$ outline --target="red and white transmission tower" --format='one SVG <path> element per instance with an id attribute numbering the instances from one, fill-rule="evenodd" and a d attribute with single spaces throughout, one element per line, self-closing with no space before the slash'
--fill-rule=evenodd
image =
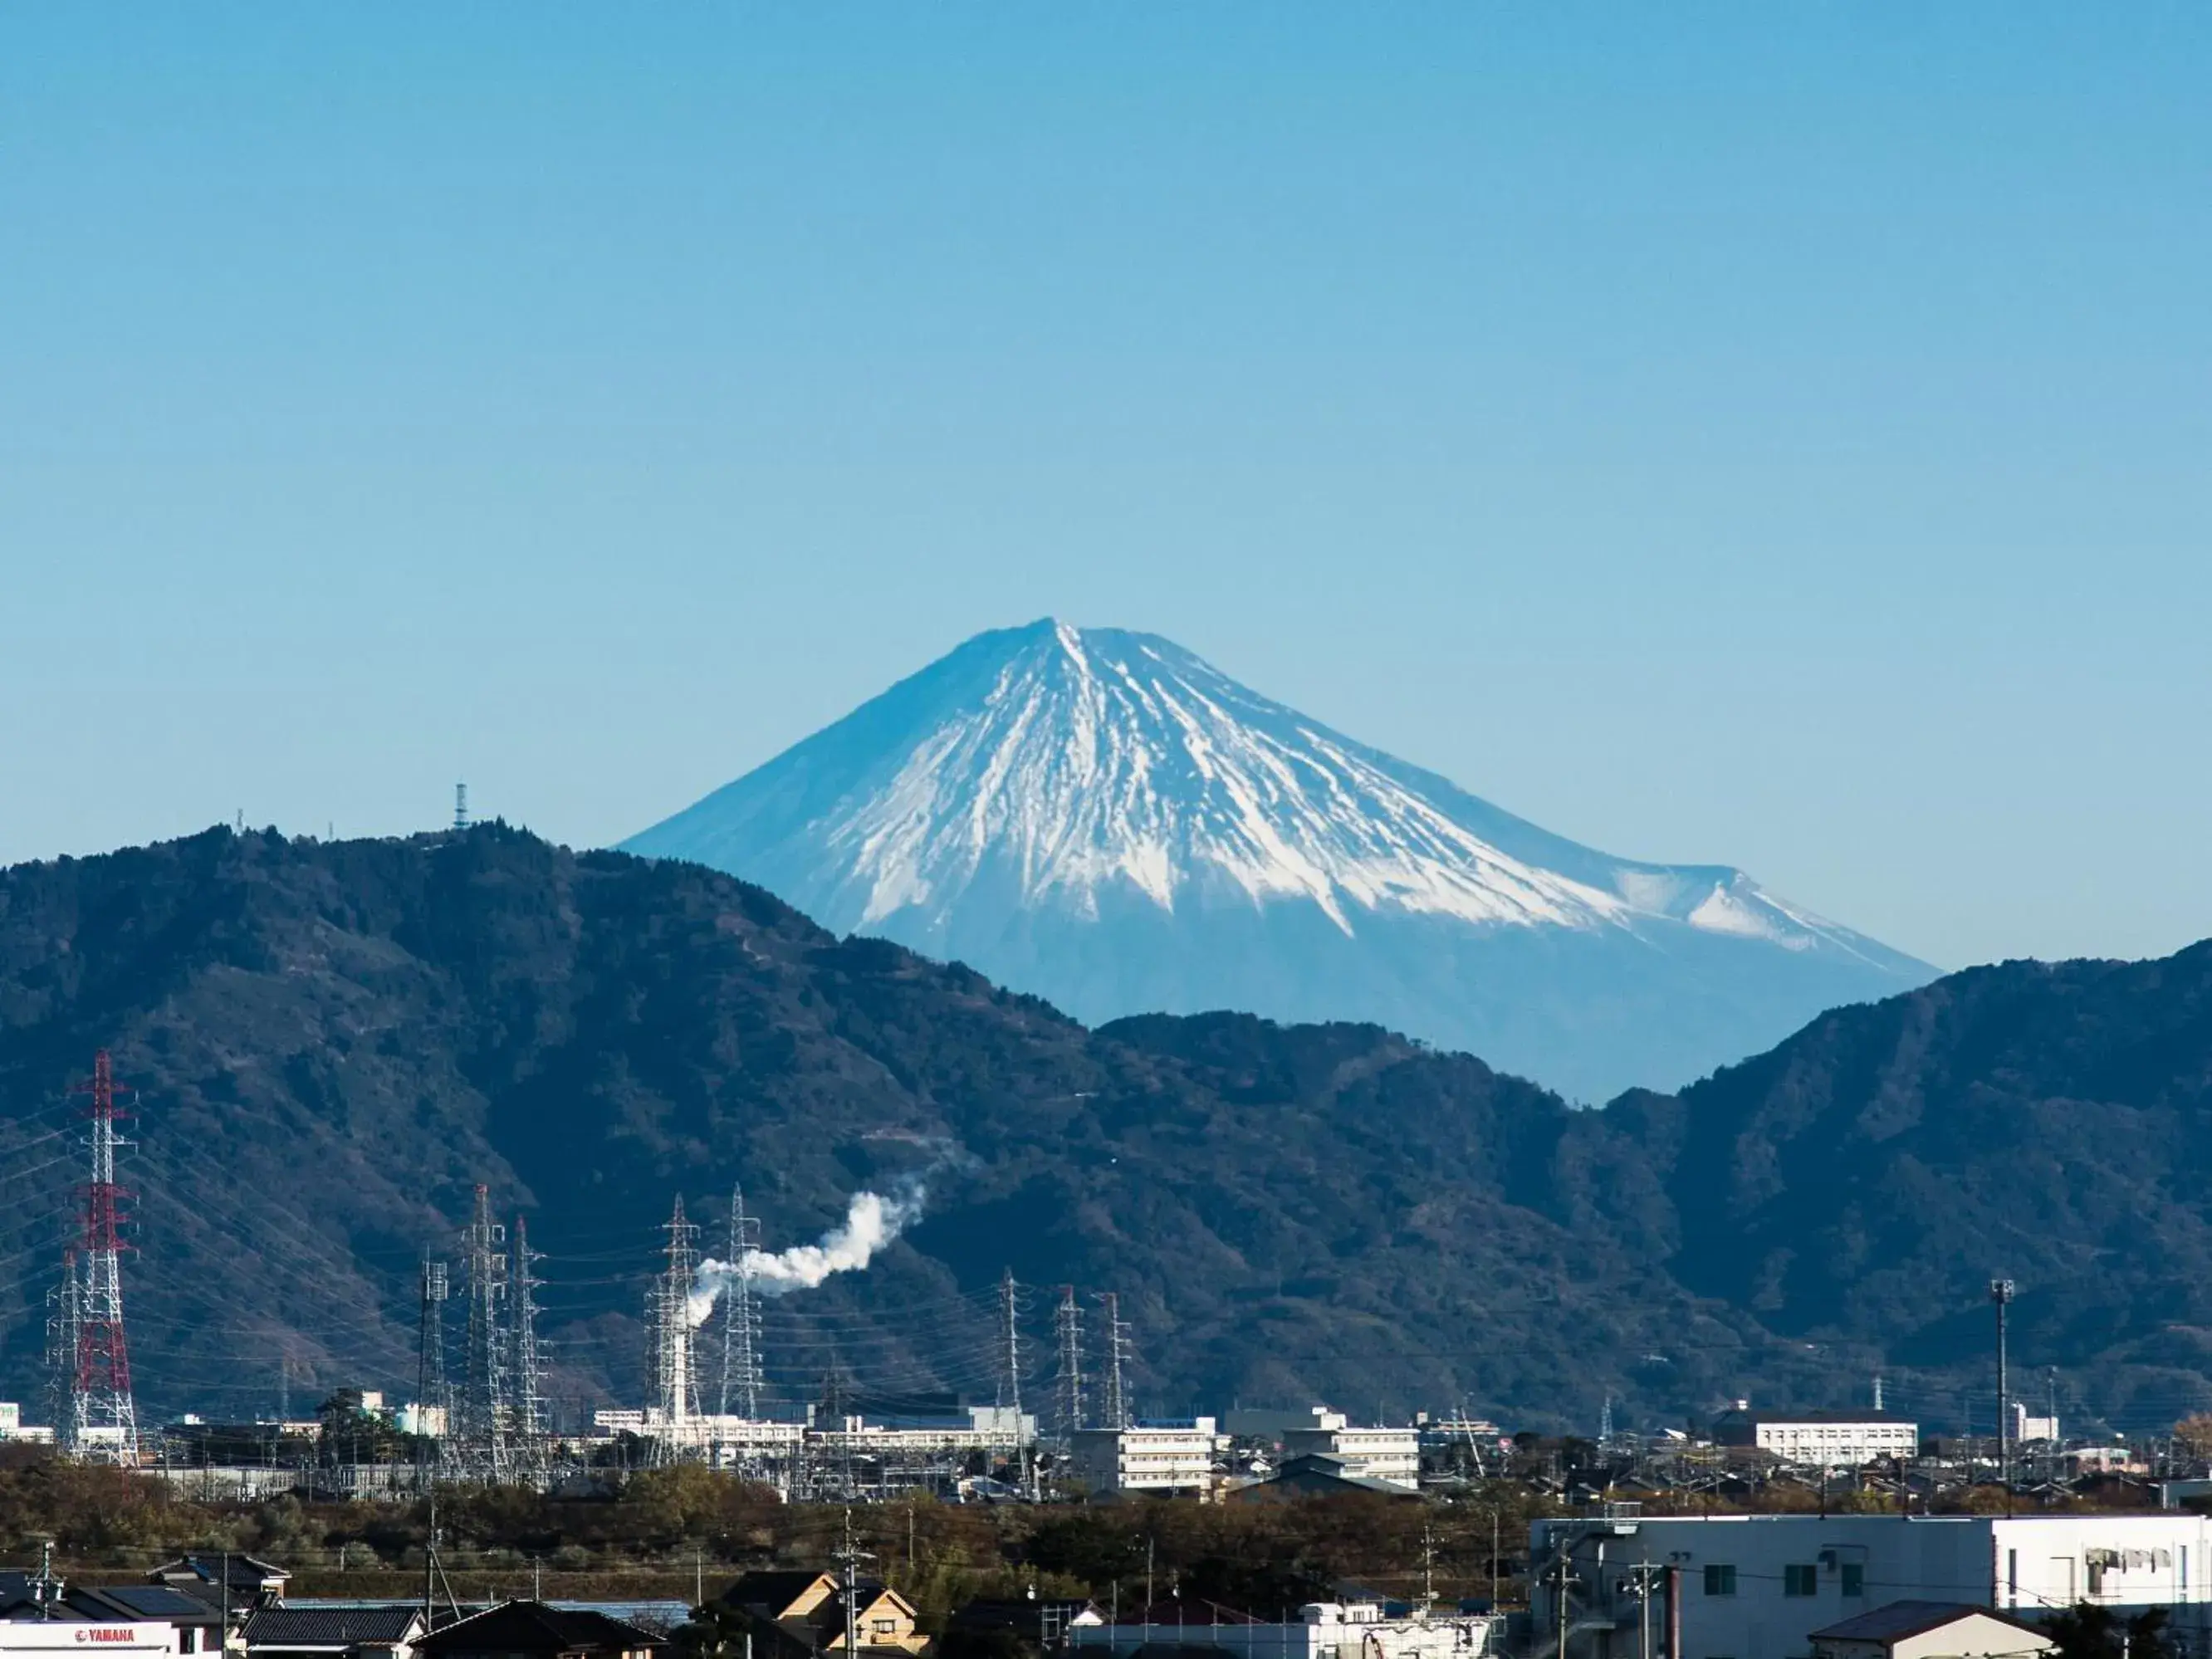
<path id="1" fill-rule="evenodd" d="M 134 1466 L 140 1461 L 118 1270 L 125 1204 L 131 1196 L 115 1182 L 115 1153 L 121 1142 L 116 1135 L 118 1113 L 109 1054 L 98 1051 L 93 1079 L 72 1091 L 89 1097 L 91 1178 L 82 1189 L 82 1206 L 74 1262 L 64 1269 L 76 1277 L 74 1364 L 67 1417 L 62 1425 L 64 1449 L 76 1458 Z"/>

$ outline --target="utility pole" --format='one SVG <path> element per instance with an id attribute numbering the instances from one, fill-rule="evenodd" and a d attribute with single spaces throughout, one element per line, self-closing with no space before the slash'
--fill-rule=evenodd
<path id="1" fill-rule="evenodd" d="M 854 1542 L 851 1506 L 848 1502 L 843 1511 L 844 1541 L 842 1548 L 835 1556 L 843 1565 L 842 1579 L 845 1626 L 845 1659 L 858 1659 L 857 1564 L 873 1557 L 858 1550 Z"/>
<path id="2" fill-rule="evenodd" d="M 2008 1396 L 2008 1362 L 2007 1336 L 2007 1311 L 2015 1295 L 2015 1281 L 2003 1277 L 1990 1280 L 1989 1293 L 1996 1314 L 1998 1437 L 1999 1477 L 2005 1489 L 2008 1513 L 2011 1506 L 2010 1412 Z"/>
<path id="3" fill-rule="evenodd" d="M 1081 1369 L 1080 1311 L 1073 1286 L 1063 1286 L 1055 1316 L 1055 1329 L 1059 1348 L 1058 1411 L 1061 1439 L 1072 1444 L 1073 1435 L 1085 1427 L 1085 1391 Z"/>
<path id="4" fill-rule="evenodd" d="M 1125 1365 L 1128 1355 L 1127 1329 L 1120 1316 L 1118 1294 L 1109 1291 L 1100 1295 L 1105 1320 L 1107 1363 L 1100 1426 L 1115 1431 L 1129 1426 L 1125 1390 Z"/>
<path id="5" fill-rule="evenodd" d="M 1557 1642 L 1554 1659 L 1567 1659 L 1570 1614 L 1569 1589 L 1572 1577 L 1569 1544 L 1563 1539 L 1557 1547 L 1557 1559 L 1545 1576 L 1555 1589 Z"/>
<path id="6" fill-rule="evenodd" d="M 436 1570 L 436 1556 L 438 1535 L 435 1488 L 432 1487 L 429 1497 L 429 1510 L 425 1548 L 425 1576 L 422 1609 L 423 1626 L 426 1634 L 433 1628 L 433 1609 Z"/>

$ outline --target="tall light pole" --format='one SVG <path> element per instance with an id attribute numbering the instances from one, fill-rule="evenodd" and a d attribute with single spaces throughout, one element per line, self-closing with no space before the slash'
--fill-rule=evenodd
<path id="1" fill-rule="evenodd" d="M 1990 1280 L 1989 1295 L 1996 1314 L 1998 1440 L 2000 1480 L 2006 1491 L 2008 1508 L 2010 1497 L 2010 1435 L 2007 1334 L 2007 1311 L 2016 1293 L 2014 1279 L 2000 1278 Z"/>

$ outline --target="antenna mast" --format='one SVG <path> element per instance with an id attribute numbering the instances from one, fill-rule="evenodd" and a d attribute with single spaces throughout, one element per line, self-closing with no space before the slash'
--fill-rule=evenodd
<path id="1" fill-rule="evenodd" d="M 109 1053 L 97 1051 L 94 1078 L 74 1091 L 89 1097 L 91 1178 L 83 1188 L 77 1255 L 82 1263 L 82 1285 L 75 1294 L 75 1358 L 69 1416 L 61 1425 L 66 1449 L 75 1457 L 135 1467 L 140 1459 L 118 1273 L 124 1206 L 131 1195 L 115 1182 L 115 1152 L 126 1145 L 114 1132 L 118 1115 Z"/>
<path id="2" fill-rule="evenodd" d="M 466 782 L 457 782 L 455 788 L 455 807 L 453 828 L 456 832 L 465 832 L 471 827 Z"/>

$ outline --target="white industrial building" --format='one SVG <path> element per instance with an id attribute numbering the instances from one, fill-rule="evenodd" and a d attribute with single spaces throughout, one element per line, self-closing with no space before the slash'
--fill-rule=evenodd
<path id="1" fill-rule="evenodd" d="M 140 1659 L 171 1659 L 178 1653 L 177 1626 L 165 1622 L 106 1623 L 72 1617 L 65 1621 L 41 1620 L 0 1620 L 0 1659 L 17 1655 L 46 1656 L 68 1651 L 81 1655 L 91 1651 Z"/>
<path id="2" fill-rule="evenodd" d="M 1379 1481 L 1412 1490 L 1419 1489 L 1420 1431 L 1417 1428 L 1361 1427 L 1351 1425 L 1345 1414 L 1316 1406 L 1310 1424 L 1285 1430 L 1282 1437 L 1285 1460 L 1316 1455 L 1334 1459 L 1348 1478 Z"/>
<path id="3" fill-rule="evenodd" d="M 1121 1429 L 1079 1430 L 1071 1437 L 1073 1472 L 1094 1494 L 1104 1495 L 1133 1492 L 1212 1494 L 1217 1484 L 1217 1460 L 1229 1450 L 1229 1438 L 1219 1432 L 1216 1418 L 1199 1417 L 1185 1419 L 1143 1421 Z"/>
<path id="4" fill-rule="evenodd" d="M 2007 1516 L 1760 1516 L 1547 1520 L 1531 1525 L 1532 1619 L 1553 1647 L 1561 1620 L 1558 1572 L 1565 1565 L 1567 1659 L 1601 1659 L 1638 1652 L 1643 1614 L 1638 1583 L 1651 1579 L 1655 1650 L 1681 1659 L 1793 1659 L 1808 1652 L 1811 1634 L 1897 1601 L 1945 1601 L 1989 1608 L 2030 1621 L 2084 1601 L 2130 1613 L 2154 1606 L 2170 1608 L 2173 1627 L 2203 1641 L 2212 1626 L 2212 1522 L 2191 1514 L 2116 1516 L 2078 1514 Z M 1668 1646 L 1664 1632 L 1679 1624 L 1680 1646 Z"/>
<path id="5" fill-rule="evenodd" d="M 21 1405 L 15 1402 L 0 1401 L 0 1440 L 35 1443 L 52 1443 L 55 1435 L 52 1426 L 27 1425 L 22 1421 Z"/>
<path id="6" fill-rule="evenodd" d="M 1725 1447 L 1756 1448 L 1793 1465 L 1814 1468 L 1840 1469 L 1862 1468 L 1870 1463 L 1917 1456 L 1920 1446 L 1917 1424 L 1878 1413 L 1754 1413 L 1740 1401 L 1735 1409 L 1717 1419 L 1713 1426 L 1715 1443 Z"/>
<path id="7" fill-rule="evenodd" d="M 1145 1648 L 1159 1652 L 1203 1647 L 1237 1659 L 1479 1659 L 1492 1651 L 1492 1637 L 1500 1621 L 1486 1615 L 1422 1614 L 1389 1619 L 1376 1603 L 1312 1603 L 1301 1609 L 1298 1622 L 1218 1622 L 1194 1615 L 1189 1622 L 1115 1623 L 1075 1627 L 1067 1632 L 1070 1648 L 1098 1659 L 1135 1654 Z"/>

